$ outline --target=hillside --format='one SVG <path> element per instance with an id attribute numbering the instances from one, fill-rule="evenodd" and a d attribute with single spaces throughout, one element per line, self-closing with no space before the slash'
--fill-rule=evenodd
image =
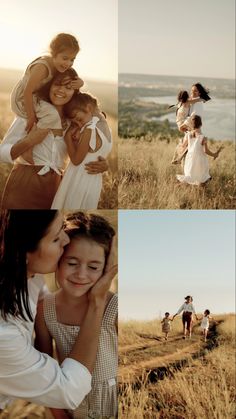
<path id="1" fill-rule="evenodd" d="M 207 419 L 218 418 L 233 419 L 235 411 L 235 365 L 234 361 L 235 341 L 235 315 L 217 315 L 211 323 L 209 335 L 206 343 L 202 340 L 199 322 L 195 323 L 192 339 L 183 340 L 181 330 L 181 320 L 174 321 L 169 340 L 165 342 L 161 332 L 160 321 L 142 322 L 133 321 L 127 322 L 120 322 L 119 329 L 119 418 L 144 419 L 154 418 L 159 419 L 198 419 L 202 418 Z"/>

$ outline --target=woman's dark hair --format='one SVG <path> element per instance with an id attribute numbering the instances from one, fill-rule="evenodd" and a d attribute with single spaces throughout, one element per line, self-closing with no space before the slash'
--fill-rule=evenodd
<path id="1" fill-rule="evenodd" d="M 177 98 L 178 102 L 185 103 L 186 103 L 189 97 L 189 95 L 187 91 L 182 91 L 184 90 L 180 91 Z"/>
<path id="2" fill-rule="evenodd" d="M 189 295 L 185 297 L 185 300 L 190 299 L 194 300 L 193 299 L 193 297 Z"/>
<path id="3" fill-rule="evenodd" d="M 56 73 L 56 75 L 50 81 L 45 84 L 39 89 L 38 89 L 36 93 L 38 98 L 46 101 L 50 103 L 51 103 L 50 96 L 50 90 L 51 86 L 53 83 L 59 85 L 65 85 L 70 83 L 70 81 L 75 80 L 79 77 L 78 76 L 77 72 L 72 68 L 68 68 L 65 72 L 61 73 Z M 76 90 L 74 94 L 75 96 L 76 92 Z"/>
<path id="4" fill-rule="evenodd" d="M 197 129 L 201 127 L 202 125 L 202 120 L 200 116 L 198 115 L 194 115 L 191 117 L 193 129 Z"/>
<path id="5" fill-rule="evenodd" d="M 111 247 L 112 239 L 115 234 L 115 231 L 108 221 L 103 217 L 99 215 L 95 214 L 90 214 L 78 211 L 80 212 L 68 214 L 66 218 L 66 226 L 65 231 L 70 239 L 81 237 L 87 238 L 94 241 L 100 245 L 104 248 L 105 256 L 106 261 Z"/>
<path id="6" fill-rule="evenodd" d="M 32 252 L 36 250 L 41 239 L 45 236 L 50 225 L 59 211 L 53 210 L 2 210 L 0 213 L 0 311 L 5 321 L 8 315 L 12 315 L 16 317 L 20 317 L 26 320 L 33 320 L 29 302 L 27 271 L 27 252 Z"/>
<path id="7" fill-rule="evenodd" d="M 206 309 L 204 313 L 208 315 L 210 315 L 210 310 Z"/>
<path id="8" fill-rule="evenodd" d="M 211 98 L 208 94 L 209 93 L 209 89 L 207 89 L 204 87 L 199 82 L 197 83 L 192 85 L 192 87 L 196 87 L 198 89 L 200 98 L 204 100 L 204 101 L 208 101 L 212 99 Z"/>
<path id="9" fill-rule="evenodd" d="M 171 314 L 169 312 L 165 312 L 165 316 L 169 316 Z"/>

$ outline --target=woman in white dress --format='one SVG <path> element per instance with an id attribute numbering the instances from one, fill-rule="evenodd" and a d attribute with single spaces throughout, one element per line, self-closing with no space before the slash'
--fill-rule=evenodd
<path id="1" fill-rule="evenodd" d="M 65 139 L 70 159 L 71 160 L 67 168 L 62 181 L 56 194 L 52 204 L 52 208 L 57 209 L 97 209 L 102 186 L 102 176 L 101 172 L 91 177 L 86 171 L 85 166 L 87 162 L 97 160 L 98 156 L 106 158 L 112 147 L 111 132 L 104 116 L 98 108 L 97 100 L 89 94 L 83 93 L 77 93 L 65 108 L 65 113 L 74 123 L 65 135 Z"/>
<path id="2" fill-rule="evenodd" d="M 210 151 L 207 145 L 207 140 L 201 132 L 201 126 L 202 124 L 201 117 L 197 115 L 191 116 L 191 123 L 193 127 L 193 131 L 188 131 L 185 136 L 183 144 L 183 149 L 187 146 L 188 149 L 184 165 L 184 175 L 176 175 L 177 179 L 181 182 L 190 184 L 195 185 L 199 185 L 203 184 L 211 178 L 209 171 L 209 165 L 207 155 L 211 156 L 215 159 L 217 158 L 222 148 L 221 146 L 215 153 Z"/>

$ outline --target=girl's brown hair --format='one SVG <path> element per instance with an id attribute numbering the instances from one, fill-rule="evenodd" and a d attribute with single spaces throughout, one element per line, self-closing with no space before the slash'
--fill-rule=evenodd
<path id="1" fill-rule="evenodd" d="M 202 125 L 202 121 L 200 116 L 198 115 L 194 115 L 191 117 L 193 128 L 196 129 L 200 128 Z"/>
<path id="2" fill-rule="evenodd" d="M 90 103 L 94 109 L 98 107 L 98 103 L 96 98 L 91 95 L 87 93 L 83 93 L 79 92 L 70 100 L 70 102 L 64 106 L 64 110 L 66 118 L 72 118 L 74 115 L 75 110 L 80 110 L 86 113 L 87 107 Z"/>
<path id="3" fill-rule="evenodd" d="M 73 52 L 77 54 L 80 50 L 79 44 L 76 38 L 72 35 L 64 33 L 60 33 L 52 40 L 49 46 L 51 55 L 54 57 L 58 54 L 68 49 L 73 51 Z"/>
<path id="4" fill-rule="evenodd" d="M 103 217 L 99 215 L 95 214 L 88 214 L 80 211 L 75 213 L 69 214 L 66 218 L 66 226 L 65 231 L 71 239 L 75 239 L 81 237 L 83 237 L 94 241 L 103 247 L 105 254 L 105 259 L 107 259 L 111 246 L 113 236 L 115 235 L 115 231 L 108 221 Z"/>

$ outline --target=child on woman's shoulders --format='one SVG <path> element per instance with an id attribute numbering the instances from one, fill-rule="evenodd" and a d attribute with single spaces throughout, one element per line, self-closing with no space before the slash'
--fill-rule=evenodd
<path id="1" fill-rule="evenodd" d="M 15 87 L 11 95 L 11 107 L 13 112 L 17 115 L 26 119 L 26 131 L 29 132 L 36 123 L 39 128 L 46 128 L 58 130 L 62 130 L 61 122 L 54 107 L 50 104 L 39 99 L 37 95 L 38 90 L 52 79 L 56 73 L 63 73 L 71 67 L 80 49 L 77 39 L 72 35 L 64 33 L 60 33 L 50 42 L 50 55 L 39 57 L 29 64 L 22 78 Z M 75 80 L 71 81 L 71 86 L 75 89 L 79 89 L 83 86 L 83 82 L 78 76 Z"/>

